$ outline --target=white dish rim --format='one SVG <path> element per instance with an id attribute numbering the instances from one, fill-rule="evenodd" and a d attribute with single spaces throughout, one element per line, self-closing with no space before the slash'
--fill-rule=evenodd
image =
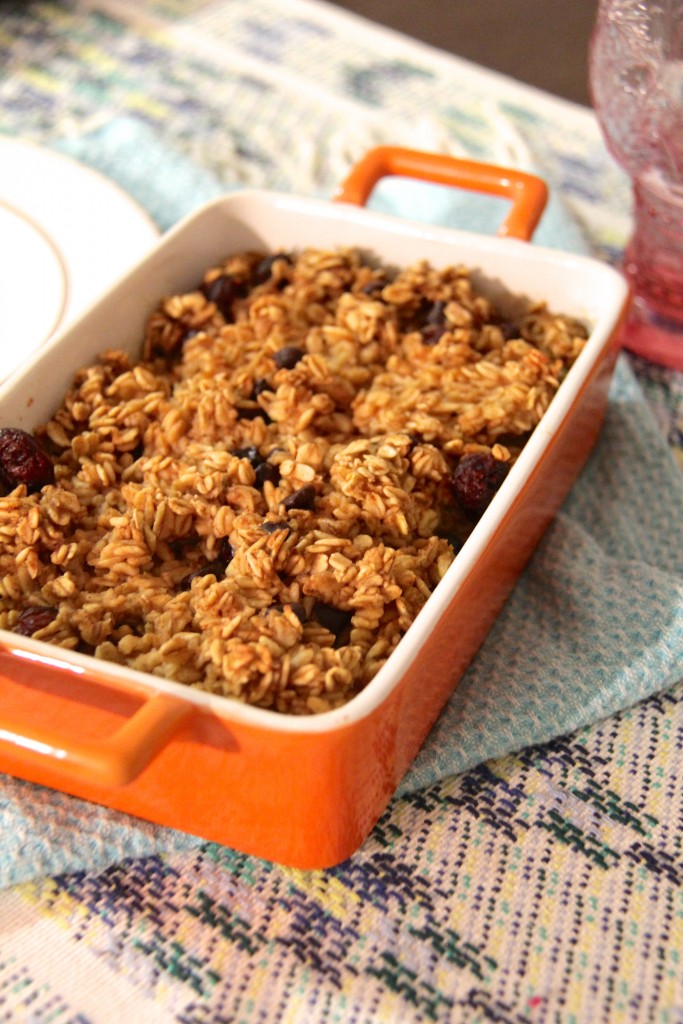
<path id="1" fill-rule="evenodd" d="M 80 333 L 92 312 L 132 286 L 143 269 L 172 252 L 207 219 L 234 206 L 241 211 L 255 203 L 259 209 L 323 217 L 333 221 L 357 224 L 365 234 L 369 230 L 424 242 L 424 258 L 429 258 L 429 246 L 435 241 L 484 255 L 493 252 L 511 259 L 522 256 L 535 266 L 553 267 L 553 273 L 580 271 L 595 277 L 595 287 L 607 288 L 610 297 L 602 300 L 603 312 L 592 328 L 588 342 L 502 486 L 396 650 L 367 686 L 343 707 L 311 716 L 290 715 L 241 703 L 234 698 L 207 693 L 170 680 L 0 630 L 0 644 L 21 657 L 56 666 L 67 665 L 72 672 L 151 697 L 159 692 L 175 696 L 227 721 L 289 734 L 323 734 L 347 727 L 369 716 L 389 698 L 444 610 L 464 584 L 491 539 L 495 526 L 506 514 L 558 430 L 614 330 L 627 299 L 628 287 L 615 269 L 591 257 L 539 247 L 516 239 L 491 237 L 451 228 L 436 227 L 345 204 L 256 189 L 218 196 L 183 219 L 71 325 L 57 334 L 8 380 L 0 386 L 0 424 L 3 406 L 48 356 Z M 160 293 L 150 297 L 158 302 Z M 100 349 L 92 351 L 93 360 Z"/>

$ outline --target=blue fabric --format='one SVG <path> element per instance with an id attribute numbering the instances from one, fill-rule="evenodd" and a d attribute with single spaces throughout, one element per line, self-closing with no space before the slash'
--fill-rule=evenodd
<path id="1" fill-rule="evenodd" d="M 183 217 L 231 188 L 217 180 L 215 176 L 192 163 L 182 154 L 171 149 L 160 141 L 154 132 L 143 123 L 131 117 L 118 117 L 88 134 L 62 140 L 54 146 L 64 153 L 90 166 L 115 182 L 145 209 L 162 231 L 167 230 Z"/>
<path id="2" fill-rule="evenodd" d="M 399 789 L 405 794 L 488 759 L 561 735 L 611 714 L 679 680 L 683 673 L 683 482 L 626 359 L 619 359 L 604 429 L 593 455 Z M 41 874 L 100 868 L 127 857 L 180 849 L 199 841 L 15 779 L 0 778 L 0 884 L 6 885 Z M 133 119 L 118 119 L 86 137 L 64 141 L 59 148 L 114 179 L 147 209 L 162 229 L 229 187 L 162 145 L 147 127 Z M 494 233 L 506 204 L 400 180 L 382 182 L 371 199 L 371 207 L 396 215 Z M 551 200 L 534 241 L 569 251 L 585 252 L 584 237 L 559 200 Z"/>
<path id="3" fill-rule="evenodd" d="M 511 203 L 506 199 L 459 191 L 446 186 L 408 180 L 400 177 L 381 180 L 374 190 L 368 205 L 371 209 L 399 216 L 404 216 L 420 222 L 470 230 L 480 234 L 493 235 L 509 210 Z M 585 237 L 567 211 L 561 199 L 551 194 L 542 218 L 534 234 L 534 243 L 545 247 L 586 254 L 590 254 Z"/>

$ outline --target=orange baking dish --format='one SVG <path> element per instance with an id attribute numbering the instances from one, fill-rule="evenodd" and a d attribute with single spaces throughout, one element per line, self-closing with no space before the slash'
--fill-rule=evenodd
<path id="1" fill-rule="evenodd" d="M 527 295 L 589 324 L 591 336 L 538 427 L 445 576 L 393 654 L 365 690 L 341 708 L 305 718 L 259 709 L 0 630 L 0 770 L 299 869 L 331 866 L 352 854 L 367 837 L 482 641 L 524 565 L 584 463 L 599 432 L 617 349 L 616 335 L 629 297 L 621 275 L 595 260 L 527 244 L 547 202 L 545 184 L 532 175 L 448 157 L 386 147 L 372 151 L 352 171 L 331 203 L 257 190 L 231 194 L 205 206 L 166 235 L 155 249 L 69 329 L 55 339 L 0 391 L 0 424 L 30 429 L 50 418 L 77 370 L 97 358 L 101 342 L 136 353 L 148 314 L 163 296 L 192 288 L 205 269 L 235 251 L 359 246 L 394 264 L 406 265 L 421 257 L 439 265 L 465 263 L 489 283 L 489 289 Z M 424 225 L 363 209 L 375 184 L 386 175 L 415 177 L 509 198 L 511 209 L 496 238 Z"/>

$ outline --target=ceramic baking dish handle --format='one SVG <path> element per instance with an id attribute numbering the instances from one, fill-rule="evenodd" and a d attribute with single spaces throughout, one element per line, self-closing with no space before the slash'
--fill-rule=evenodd
<path id="1" fill-rule="evenodd" d="M 125 786 L 139 775 L 145 767 L 168 742 L 195 709 L 191 703 L 163 693 L 148 696 L 116 732 L 101 739 L 80 739 L 63 735 L 58 728 L 44 726 L 39 729 L 12 719 L 0 712 L 0 745 L 7 746 L 25 762 L 51 765 L 57 770 L 84 781 L 114 787 Z M 31 660 L 35 673 L 48 674 L 53 687 L 61 674 L 65 680 L 73 680 L 73 669 L 52 659 L 28 656 L 25 652 L 15 650 L 10 657 Z M 16 665 L 4 664 L 9 652 L 0 649 L 0 684 L 16 679 Z"/>
<path id="2" fill-rule="evenodd" d="M 365 205 L 374 187 L 382 177 L 391 175 L 407 177 L 435 183 L 448 185 L 508 198 L 512 203 L 510 211 L 498 229 L 499 236 L 530 240 L 547 203 L 548 191 L 545 181 L 531 174 L 486 163 L 439 154 L 389 146 L 381 146 L 369 151 L 352 169 L 335 193 L 334 201 Z"/>

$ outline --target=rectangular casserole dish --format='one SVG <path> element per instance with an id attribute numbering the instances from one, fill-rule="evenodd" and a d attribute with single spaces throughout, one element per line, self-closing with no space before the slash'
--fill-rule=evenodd
<path id="1" fill-rule="evenodd" d="M 617 333 L 629 297 L 623 278 L 611 268 L 588 258 L 527 245 L 542 211 L 547 191 L 538 178 L 484 165 L 385 147 L 371 152 L 351 173 L 332 203 L 266 192 L 246 191 L 213 201 L 166 235 L 151 253 L 69 329 L 53 341 L 0 391 L 0 425 L 31 429 L 49 419 L 79 369 L 93 362 L 104 348 L 120 348 L 137 355 L 147 317 L 162 297 L 195 287 L 205 269 L 237 251 L 356 246 L 400 267 L 424 257 L 437 267 L 461 263 L 475 269 L 495 298 L 505 291 L 539 300 L 590 325 L 590 338 L 524 450 L 443 579 L 391 657 L 363 692 L 339 709 L 304 718 L 263 710 L 0 630 L 0 770 L 264 858 L 300 868 L 322 868 L 339 862 L 354 852 L 370 832 L 488 630 L 534 548 L 585 461 L 599 432 L 617 350 Z M 458 185 L 511 198 L 511 211 L 496 238 L 400 220 L 361 208 L 378 179 L 389 173 Z"/>

